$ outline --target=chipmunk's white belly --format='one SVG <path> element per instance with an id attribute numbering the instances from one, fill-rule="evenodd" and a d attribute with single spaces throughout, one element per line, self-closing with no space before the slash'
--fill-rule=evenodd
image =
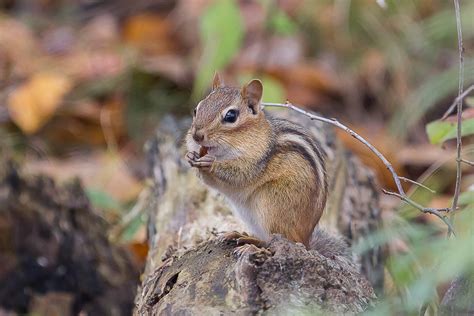
<path id="1" fill-rule="evenodd" d="M 245 228 L 248 233 L 263 240 L 267 240 L 270 238 L 270 234 L 265 231 L 261 222 L 263 220 L 258 216 L 258 212 L 245 203 L 246 197 L 241 194 L 233 194 L 229 195 L 226 195 L 231 204 L 233 213 L 236 217 L 243 221 L 246 227 Z"/>
<path id="2" fill-rule="evenodd" d="M 227 201 L 231 204 L 231 208 L 233 215 L 242 221 L 245 225 L 245 232 L 266 241 L 270 239 L 271 234 L 264 229 L 263 219 L 258 216 L 259 212 L 252 207 L 251 203 L 249 203 L 249 199 L 253 192 L 253 189 L 249 190 L 245 190 L 244 188 L 238 189 L 232 186 L 228 186 L 222 183 L 218 185 L 214 182 L 207 182 L 207 184 L 225 196 Z M 206 182 L 206 178 L 202 180 Z"/>

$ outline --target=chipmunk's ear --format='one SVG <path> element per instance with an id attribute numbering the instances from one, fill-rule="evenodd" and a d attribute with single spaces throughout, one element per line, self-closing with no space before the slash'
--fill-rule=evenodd
<path id="1" fill-rule="evenodd" d="M 254 79 L 245 85 L 244 85 L 241 91 L 241 95 L 243 99 L 247 104 L 252 111 L 253 114 L 257 114 L 260 110 L 260 103 L 262 98 L 263 90 L 263 85 L 261 81 L 257 79 Z"/>
<path id="2" fill-rule="evenodd" d="M 221 80 L 220 76 L 217 71 L 216 71 L 214 75 L 212 86 L 212 90 L 216 90 L 216 89 L 224 86 L 224 82 Z"/>

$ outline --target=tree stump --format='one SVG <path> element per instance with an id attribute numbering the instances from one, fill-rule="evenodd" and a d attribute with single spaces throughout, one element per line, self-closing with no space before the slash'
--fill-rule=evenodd
<path id="1" fill-rule="evenodd" d="M 380 213 L 377 189 L 373 174 L 339 144 L 332 129 L 326 125 L 286 111 L 276 111 L 272 114 L 285 117 L 304 125 L 320 140 L 328 154 L 328 170 L 330 182 L 330 195 L 322 220 L 313 234 L 310 251 L 275 234 L 267 250 L 249 254 L 239 258 L 231 254 L 236 244 L 219 242 L 216 237 L 220 232 L 246 229 L 231 214 L 228 205 L 222 196 L 207 189 L 184 161 L 183 137 L 192 122 L 188 119 L 163 118 L 155 136 L 147 145 L 148 161 L 153 193 L 149 200 L 149 226 L 150 250 L 141 288 L 136 298 L 135 314 L 225 314 L 229 313 L 250 314 L 264 312 L 318 310 L 340 313 L 357 313 L 367 309 L 373 304 L 375 297 L 373 288 L 380 291 L 383 286 L 383 266 L 381 249 L 375 248 L 358 258 L 349 250 L 352 244 L 362 241 L 380 226 Z"/>

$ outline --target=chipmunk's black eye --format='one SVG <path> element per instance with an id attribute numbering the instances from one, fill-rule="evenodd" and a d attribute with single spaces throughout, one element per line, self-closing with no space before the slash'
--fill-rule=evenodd
<path id="1" fill-rule="evenodd" d="M 197 111 L 195 107 L 193 111 L 193 116 L 196 116 Z"/>
<path id="2" fill-rule="evenodd" d="M 237 119 L 238 115 L 238 111 L 233 109 L 231 109 L 225 114 L 224 118 L 224 122 L 230 123 L 234 123 Z"/>

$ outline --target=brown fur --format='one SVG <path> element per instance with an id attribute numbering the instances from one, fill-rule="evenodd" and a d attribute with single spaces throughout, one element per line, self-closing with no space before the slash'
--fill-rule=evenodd
<path id="1" fill-rule="evenodd" d="M 211 148 L 208 155 L 217 157 L 208 168 L 199 168 L 199 175 L 205 183 L 224 194 L 233 204 L 238 216 L 246 222 L 252 233 L 263 239 L 268 239 L 272 233 L 278 233 L 293 241 L 302 243 L 308 247 L 312 233 L 322 214 L 327 192 L 323 158 L 325 153 L 315 152 L 316 140 L 309 140 L 309 134 L 301 127 L 287 121 L 269 119 L 260 108 L 262 89 L 260 81 L 253 80 L 241 90 L 222 86 L 220 80 L 214 79 L 214 91 L 199 104 L 187 140 L 189 151 L 194 151 L 201 145 Z M 240 111 L 236 123 L 227 123 L 222 120 L 229 108 Z M 193 140 L 192 135 L 197 132 L 204 134 L 204 140 L 198 144 Z"/>

